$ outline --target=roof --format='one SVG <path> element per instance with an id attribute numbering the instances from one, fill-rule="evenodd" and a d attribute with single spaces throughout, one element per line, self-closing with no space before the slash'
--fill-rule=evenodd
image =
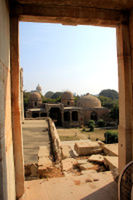
<path id="1" fill-rule="evenodd" d="M 77 105 L 78 107 L 89 108 L 101 108 L 101 101 L 96 97 L 92 95 L 88 94 L 84 96 L 82 96 L 79 100 L 78 98 Z"/>
<path id="2" fill-rule="evenodd" d="M 29 101 L 42 101 L 42 100 L 41 96 L 39 92 L 31 92 L 29 99 Z"/>
<path id="3" fill-rule="evenodd" d="M 74 98 L 72 92 L 68 91 L 65 91 L 62 95 L 61 99 L 64 100 L 73 100 Z"/>

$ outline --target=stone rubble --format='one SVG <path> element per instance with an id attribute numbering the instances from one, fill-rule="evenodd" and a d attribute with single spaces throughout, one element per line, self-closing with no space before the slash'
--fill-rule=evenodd
<path id="1" fill-rule="evenodd" d="M 100 164 L 104 163 L 104 156 L 100 155 L 102 154 L 99 154 L 95 155 L 91 155 L 88 159 L 88 161 L 100 163 Z"/>
<path id="2" fill-rule="evenodd" d="M 104 159 L 104 163 L 107 168 L 108 166 L 110 170 L 112 170 L 116 168 L 118 169 L 118 157 L 114 156 L 105 156 Z"/>
<path id="3" fill-rule="evenodd" d="M 97 154 L 102 152 L 102 148 L 98 143 L 98 142 L 89 141 L 86 141 L 82 142 L 76 142 L 74 146 L 75 151 L 76 151 L 79 156 L 84 156 L 88 155 Z"/>
<path id="4" fill-rule="evenodd" d="M 62 150 L 61 148 L 62 154 L 62 159 L 70 158 L 71 156 L 72 149 L 71 148 L 69 145 L 62 145 Z"/>
<path id="5" fill-rule="evenodd" d="M 72 158 L 67 158 L 63 160 L 62 159 L 61 165 L 62 163 L 62 170 L 64 171 L 68 171 L 72 170 L 75 166 L 77 166 L 78 163 L 76 159 Z"/>
<path id="6" fill-rule="evenodd" d="M 91 163 L 86 163 L 79 165 L 80 170 L 87 170 L 95 168 L 93 167 L 95 166 Z"/>

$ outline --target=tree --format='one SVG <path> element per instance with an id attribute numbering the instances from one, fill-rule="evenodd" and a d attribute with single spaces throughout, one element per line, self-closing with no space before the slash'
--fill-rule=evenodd
<path id="1" fill-rule="evenodd" d="M 110 112 L 110 115 L 111 119 L 112 119 L 117 122 L 118 125 L 119 119 L 119 107 L 117 103 L 116 105 L 114 105 Z"/>
<path id="2" fill-rule="evenodd" d="M 118 100 L 118 92 L 114 90 L 110 89 L 104 89 L 106 90 L 102 90 L 99 94 L 99 96 L 102 96 L 110 98 L 113 100 L 117 100 L 116 99 Z"/>
<path id="3" fill-rule="evenodd" d="M 105 121 L 103 119 L 99 119 L 97 122 L 98 127 L 104 127 L 105 125 Z"/>
<path id="4" fill-rule="evenodd" d="M 62 96 L 63 93 L 61 92 L 55 92 L 51 97 L 52 99 L 56 99 Z"/>
<path id="5" fill-rule="evenodd" d="M 95 121 L 93 120 L 89 120 L 88 125 L 89 129 L 90 127 L 90 132 L 93 132 L 95 127 Z"/>
<path id="6" fill-rule="evenodd" d="M 48 91 L 45 95 L 46 98 L 51 98 L 53 96 L 54 92 L 50 91 Z"/>
<path id="7" fill-rule="evenodd" d="M 109 109 L 111 109 L 115 106 L 113 105 L 118 105 L 118 99 L 112 100 L 111 98 L 103 96 L 99 96 L 99 98 L 103 107 L 105 107 Z"/>

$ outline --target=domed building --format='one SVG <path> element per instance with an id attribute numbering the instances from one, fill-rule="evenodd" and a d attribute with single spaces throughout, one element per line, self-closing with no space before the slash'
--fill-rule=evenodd
<path id="1" fill-rule="evenodd" d="M 77 101 L 77 105 L 78 107 L 89 108 L 101 108 L 101 102 L 97 97 L 93 96 L 88 93 L 87 95 L 83 96 Z"/>
<path id="2" fill-rule="evenodd" d="M 29 106 L 27 107 L 34 108 L 40 107 L 41 103 L 42 105 L 42 101 L 41 94 L 38 92 L 31 92 L 29 99 L 29 104 L 28 102 Z"/>
<path id="3" fill-rule="evenodd" d="M 38 84 L 36 88 L 36 91 L 40 93 L 41 94 L 42 93 L 42 89 L 40 85 Z"/>
<path id="4" fill-rule="evenodd" d="M 79 126 L 88 124 L 88 121 L 91 120 L 97 121 L 99 119 L 104 119 L 108 113 L 110 111 L 106 108 L 103 108 L 99 99 L 96 97 L 90 94 L 89 93 L 85 95 L 80 97 L 77 102 L 77 103 L 76 107 L 75 104 L 74 97 L 72 93 L 73 92 L 67 91 L 64 92 L 61 98 L 61 103 L 42 103 L 41 93 L 34 91 L 30 93 L 29 104 L 29 108 L 26 112 L 26 117 L 28 118 L 43 117 L 51 117 L 57 126 L 70 127 L 79 127 Z M 38 88 L 36 89 L 39 89 L 39 85 Z"/>
<path id="5" fill-rule="evenodd" d="M 67 106 L 70 107 L 68 106 L 73 106 L 74 104 L 74 97 L 72 93 L 73 92 L 67 91 L 65 91 L 62 96 L 61 98 L 61 102 L 65 107 Z"/>
<path id="6" fill-rule="evenodd" d="M 109 111 L 108 109 L 101 106 L 101 102 L 97 97 L 92 95 L 88 93 L 89 94 L 87 94 L 83 96 L 79 99 L 78 98 L 77 105 L 78 107 L 82 108 L 82 117 L 84 124 L 87 124 L 89 120 L 93 120 L 96 121 L 100 119 L 100 118 L 103 119 L 107 116 L 106 115 Z"/>

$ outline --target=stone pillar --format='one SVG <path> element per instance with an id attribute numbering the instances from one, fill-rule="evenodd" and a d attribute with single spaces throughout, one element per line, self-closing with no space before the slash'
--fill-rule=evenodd
<path id="1" fill-rule="evenodd" d="M 131 82 L 132 96 L 132 105 L 130 113 L 131 111 L 132 113 L 131 112 L 132 116 L 132 135 L 131 139 L 132 147 L 132 159 L 133 161 L 133 8 L 131 12 L 130 10 L 129 25 L 129 29 L 130 41 L 131 55 L 132 61 L 131 65 L 132 63 L 131 69 L 132 83 Z"/>
<path id="2" fill-rule="evenodd" d="M 14 160 L 15 166 L 15 174 L 16 192 L 16 196 L 17 198 L 23 195 L 24 191 L 24 171 L 23 156 L 22 137 L 21 121 L 20 104 L 20 82 L 19 77 L 20 79 L 19 62 L 19 24 L 18 19 L 17 17 L 13 17 L 11 18 L 10 29 L 10 33 L 11 57 L 11 88 L 12 108 L 12 121 L 13 141 Z"/>
<path id="3" fill-rule="evenodd" d="M 12 127 L 11 106 L 11 78 L 10 73 L 11 75 L 10 60 L 10 12 L 9 8 L 8 1 L 4 0 L 0 0 L 0 200 L 15 200 L 16 198 L 15 183 L 14 162 L 13 148 Z"/>
<path id="4" fill-rule="evenodd" d="M 23 93 L 23 70 L 24 69 L 20 68 L 20 100 L 21 114 L 21 121 L 25 120 L 24 119 L 24 106 Z"/>
<path id="5" fill-rule="evenodd" d="M 132 110 L 133 106 L 132 87 L 132 67 L 131 54 L 130 43 L 129 30 L 129 26 L 125 24 L 122 24 L 117 27 L 117 46 L 118 66 L 119 87 L 119 145 L 118 149 L 119 153 L 119 172 L 122 170 L 126 163 L 127 163 L 132 160 Z"/>

